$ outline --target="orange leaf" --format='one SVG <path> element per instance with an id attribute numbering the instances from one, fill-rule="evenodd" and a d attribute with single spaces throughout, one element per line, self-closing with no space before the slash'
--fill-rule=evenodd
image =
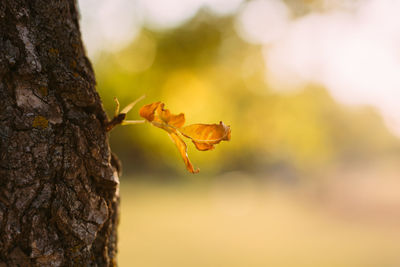
<path id="1" fill-rule="evenodd" d="M 226 126 L 221 120 L 220 124 L 195 124 L 183 127 L 184 128 L 179 129 L 179 132 L 186 137 L 190 138 L 193 142 L 198 150 L 204 151 L 214 149 L 214 145 L 219 143 L 224 140 L 230 141 L 231 130 L 229 126 Z"/>
<path id="2" fill-rule="evenodd" d="M 230 140 L 231 131 L 229 126 L 227 126 L 221 122 L 218 124 L 195 124 L 184 127 L 183 126 L 185 122 L 185 117 L 183 113 L 176 115 L 172 114 L 168 109 L 164 109 L 164 104 L 160 102 L 149 104 L 142 107 L 139 112 L 140 116 L 144 118 L 155 126 L 164 130 L 166 130 L 177 147 L 183 159 L 188 170 L 192 173 L 196 173 L 200 170 L 195 170 L 188 157 L 186 144 L 182 139 L 179 134 L 191 139 L 195 145 L 197 149 L 203 151 L 213 149 L 214 145 L 224 140 Z"/>
<path id="3" fill-rule="evenodd" d="M 165 123 L 173 127 L 178 128 L 182 127 L 185 122 L 185 118 L 183 113 L 176 115 L 171 114 L 169 110 L 167 108 L 165 111 L 164 106 L 164 105 L 162 102 L 162 104 L 158 106 L 156 111 L 159 116 L 160 119 Z"/>
<path id="4" fill-rule="evenodd" d="M 161 105 L 161 102 L 157 102 L 155 103 L 149 104 L 142 107 L 139 112 L 140 116 L 151 122 L 152 121 L 154 120 L 154 113 L 158 106 Z"/>
<path id="5" fill-rule="evenodd" d="M 187 146 L 185 142 L 175 133 L 170 133 L 169 135 L 177 147 L 183 159 L 185 164 L 188 171 L 192 173 L 198 173 L 199 171 L 199 169 L 194 170 L 194 168 L 188 157 L 187 152 Z"/>

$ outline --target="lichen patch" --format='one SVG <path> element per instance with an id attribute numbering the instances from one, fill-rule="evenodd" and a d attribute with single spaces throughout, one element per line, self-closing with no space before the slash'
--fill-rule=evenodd
<path id="1" fill-rule="evenodd" d="M 33 121 L 32 126 L 35 128 L 44 129 L 48 127 L 48 121 L 45 117 L 41 116 L 36 116 Z"/>

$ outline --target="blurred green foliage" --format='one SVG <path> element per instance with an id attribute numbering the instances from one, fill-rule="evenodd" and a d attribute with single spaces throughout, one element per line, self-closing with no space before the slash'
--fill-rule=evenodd
<path id="1" fill-rule="evenodd" d="M 350 164 L 383 158 L 398 157 L 400 153 L 399 140 L 389 133 L 376 111 L 368 107 L 346 107 L 335 102 L 325 89 L 317 85 L 310 85 L 294 92 L 280 93 L 269 89 L 265 80 L 265 66 L 261 47 L 246 43 L 236 34 L 233 17 L 216 17 L 204 11 L 180 27 L 166 31 L 154 31 L 143 28 L 141 33 L 130 45 L 118 52 L 101 54 L 95 61 L 95 69 L 98 81 L 98 88 L 105 107 L 111 117 L 114 109 L 113 97 L 117 95 L 122 107 L 145 93 L 147 97 L 140 105 L 162 100 L 173 113 L 185 112 L 187 123 L 217 123 L 221 120 L 232 128 L 232 141 L 221 144 L 213 151 L 199 152 L 190 143 L 188 153 L 195 167 L 199 167 L 204 174 L 214 174 L 222 171 L 237 170 L 252 172 L 267 172 L 274 170 L 316 171 L 321 168 L 338 164 Z M 176 149 L 166 134 L 146 124 L 116 128 L 111 134 L 112 149 L 122 160 L 125 172 L 186 172 Z M 138 106 L 128 114 L 128 119 L 138 119 Z"/>

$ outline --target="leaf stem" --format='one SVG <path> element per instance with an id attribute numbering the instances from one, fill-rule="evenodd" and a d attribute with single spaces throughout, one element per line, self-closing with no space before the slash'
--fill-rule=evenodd
<path id="1" fill-rule="evenodd" d="M 145 122 L 145 120 L 125 120 L 120 124 L 123 125 L 138 124 L 146 123 Z"/>

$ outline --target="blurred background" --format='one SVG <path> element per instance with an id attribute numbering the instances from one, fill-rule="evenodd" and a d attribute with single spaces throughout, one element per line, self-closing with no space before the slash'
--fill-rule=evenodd
<path id="1" fill-rule="evenodd" d="M 185 112 L 187 123 L 217 123 L 221 120 L 232 128 L 232 140 L 217 145 L 215 151 L 199 152 L 188 141 L 188 153 L 192 163 L 202 171 L 195 176 L 187 172 L 176 148 L 165 132 L 148 124 L 118 127 L 111 132 L 111 147 L 124 164 L 121 180 L 121 216 L 119 238 L 119 266 L 352 266 L 370 266 L 383 267 L 400 266 L 400 165 L 400 21 L 398 17 L 400 1 L 390 0 L 79 0 L 83 38 L 96 73 L 98 89 L 110 118 L 114 110 L 113 96 L 117 96 L 123 107 L 145 93 L 147 97 L 128 114 L 128 119 L 139 119 L 138 110 L 144 104 L 161 101 L 174 113 Z"/>

